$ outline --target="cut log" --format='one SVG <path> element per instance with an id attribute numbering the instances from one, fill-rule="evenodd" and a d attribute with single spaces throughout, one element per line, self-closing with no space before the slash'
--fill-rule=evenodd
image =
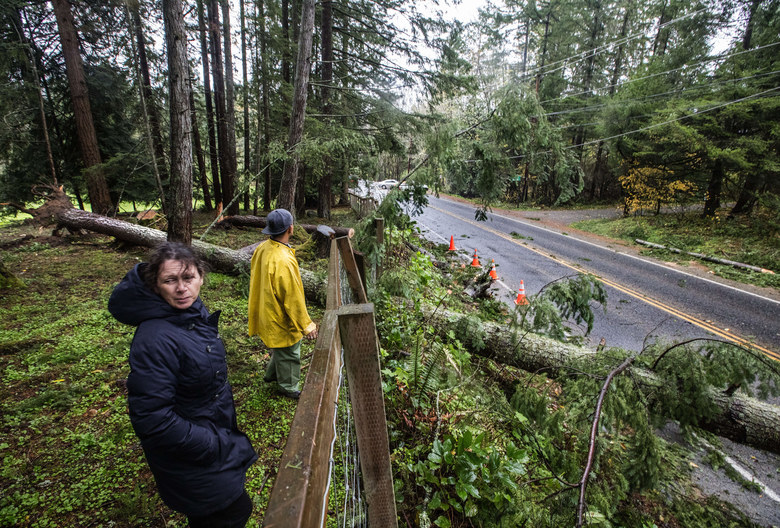
<path id="1" fill-rule="evenodd" d="M 563 343 L 530 333 L 525 335 L 519 345 L 515 345 L 506 324 L 487 323 L 483 324 L 485 347 L 473 353 L 531 372 L 543 371 L 551 377 L 565 375 L 567 367 L 575 361 L 599 353 L 586 348 Z M 701 428 L 741 443 L 780 454 L 780 407 L 738 394 L 730 396 L 712 389 L 710 397 L 720 411 L 707 423 L 701 424 Z M 75 209 L 68 209 L 58 213 L 59 224 L 73 231 L 84 229 L 111 236 L 128 243 L 151 247 L 167 240 L 165 232 Z M 234 250 L 194 240 L 193 249 L 216 271 L 228 274 L 236 274 L 248 268 L 252 252 Z M 307 270 L 300 269 L 307 301 L 325 306 L 326 281 Z M 441 309 L 435 310 L 431 308 L 426 315 L 430 324 L 444 334 L 451 330 L 457 331 L 459 321 L 464 315 Z M 640 379 L 648 397 L 652 398 L 661 380 L 651 372 L 634 367 L 629 370 L 636 379 Z M 399 303 L 407 302 L 399 298 Z"/>
<path id="2" fill-rule="evenodd" d="M 574 361 L 599 353 L 586 348 L 562 343 L 546 337 L 529 333 L 524 336 L 519 344 L 515 344 L 506 324 L 484 322 L 483 327 L 485 334 L 483 338 L 485 346 L 480 350 L 471 352 L 501 363 L 511 365 L 529 372 L 543 371 L 551 378 L 566 375 L 567 369 Z M 713 388 L 709 393 L 709 397 L 719 411 L 709 422 L 700 424 L 701 428 L 737 442 L 780 454 L 780 406 L 767 403 L 736 393 L 730 396 Z M 441 309 L 437 310 L 430 309 L 426 314 L 429 324 L 443 334 L 451 330 L 457 331 L 459 321 L 464 315 Z M 640 386 L 651 401 L 663 381 L 652 372 L 633 366 L 630 370 L 632 376 L 641 381 Z"/>
<path id="3" fill-rule="evenodd" d="M 75 209 L 65 209 L 58 214 L 58 227 L 64 227 L 73 232 L 83 229 L 110 236 L 127 243 L 151 248 L 167 240 L 167 234 L 159 230 Z M 248 270 L 252 255 L 252 251 L 235 250 L 195 240 L 191 245 L 201 259 L 207 262 L 211 270 L 234 275 L 238 274 L 243 270 Z M 301 268 L 301 275 L 307 300 L 324 306 L 324 297 L 325 293 L 324 280 Z"/>
<path id="4" fill-rule="evenodd" d="M 216 224 L 216 227 L 224 228 L 237 227 L 245 227 L 264 228 L 266 225 L 266 218 L 252 215 L 241 215 L 239 216 L 230 216 L 224 217 L 221 221 Z M 354 237 L 354 229 L 352 228 L 327 226 L 334 231 L 336 237 L 341 237 L 346 236 L 350 238 Z M 312 235 L 321 226 L 306 224 L 295 224 Z"/>

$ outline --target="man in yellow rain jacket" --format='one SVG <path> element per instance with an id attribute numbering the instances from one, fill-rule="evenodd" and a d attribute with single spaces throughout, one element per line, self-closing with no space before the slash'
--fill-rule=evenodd
<path id="1" fill-rule="evenodd" d="M 279 392 L 283 395 L 295 399 L 301 395 L 298 389 L 300 374 L 300 348 L 302 337 L 314 340 L 317 336 L 317 328 L 307 312 L 302 281 L 295 251 L 288 243 L 293 230 L 293 218 L 290 212 L 284 209 L 277 209 L 268 214 L 263 232 L 272 236 L 256 248 L 251 259 L 251 269 L 248 314 L 249 335 L 259 335 L 263 342 L 270 349 L 271 359 L 266 369 L 264 381 L 277 383 Z"/>

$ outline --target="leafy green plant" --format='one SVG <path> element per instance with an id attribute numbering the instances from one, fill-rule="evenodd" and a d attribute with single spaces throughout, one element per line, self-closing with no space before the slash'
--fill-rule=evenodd
<path id="1" fill-rule="evenodd" d="M 453 513 L 476 522 L 482 521 L 499 522 L 497 512 L 512 510 L 511 506 L 518 488 L 517 478 L 523 474 L 528 458 L 524 450 L 518 449 L 512 441 L 507 442 L 503 450 L 489 442 L 485 433 L 475 435 L 467 429 L 457 436 L 447 434 L 441 440 L 435 439 L 427 456 L 407 465 L 405 469 L 416 476 L 417 485 L 421 487 L 425 498 L 419 509 L 433 519 L 433 525 L 446 528 L 453 525 Z"/>

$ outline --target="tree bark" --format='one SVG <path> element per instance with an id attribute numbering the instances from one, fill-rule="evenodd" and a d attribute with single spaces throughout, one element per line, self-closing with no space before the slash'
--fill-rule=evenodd
<path id="1" fill-rule="evenodd" d="M 291 46 L 289 32 L 289 4 L 290 0 L 281 0 L 281 21 L 283 49 L 281 65 L 282 71 L 281 73 L 283 82 L 290 84 L 291 82 Z"/>
<path id="2" fill-rule="evenodd" d="M 199 178 L 204 199 L 204 211 L 213 211 L 211 200 L 211 196 L 208 181 L 205 160 L 197 118 L 196 105 L 195 107 L 194 93 L 191 78 L 189 84 L 189 97 L 191 113 L 191 121 L 193 145 L 194 152 L 197 162 Z"/>
<path id="3" fill-rule="evenodd" d="M 231 170 L 231 157 L 229 153 L 229 146 L 226 111 L 225 88 L 218 6 L 218 0 L 209 0 L 208 11 L 211 58 L 211 68 L 213 73 L 215 108 L 217 127 L 217 134 L 221 183 L 221 196 L 224 207 L 233 199 L 233 180 L 234 174 Z"/>
<path id="4" fill-rule="evenodd" d="M 708 186 L 704 207 L 701 216 L 706 217 L 714 216 L 715 213 L 720 206 L 720 200 L 724 175 L 723 165 L 721 161 L 717 159 L 713 168 Z"/>
<path id="5" fill-rule="evenodd" d="M 201 47 L 201 56 L 204 84 L 204 94 L 206 106 L 206 113 L 209 154 L 212 177 L 212 186 L 214 193 L 214 204 L 215 208 L 219 208 L 222 201 L 221 187 L 219 173 L 219 159 L 217 149 L 217 144 L 214 120 L 213 98 L 211 87 L 208 48 L 202 0 L 197 0 L 197 5 L 200 41 Z"/>
<path id="6" fill-rule="evenodd" d="M 258 112 L 258 120 L 262 120 L 262 158 L 260 155 L 260 148 L 258 148 L 258 174 L 261 169 L 261 159 L 265 161 L 263 199 L 263 209 L 267 212 L 271 210 L 271 165 L 269 157 L 270 145 L 270 114 L 269 91 L 269 76 L 267 70 L 268 59 L 267 54 L 267 36 L 266 32 L 264 8 L 263 0 L 258 0 L 257 5 L 260 28 L 259 34 L 260 46 L 260 73 L 262 81 L 262 118 Z M 258 126 L 258 143 L 260 140 L 260 126 Z"/>
<path id="7" fill-rule="evenodd" d="M 277 206 L 294 213 L 296 186 L 298 177 L 299 157 L 296 152 L 297 145 L 302 139 L 307 97 L 307 88 L 310 71 L 310 57 L 312 48 L 315 0 L 303 0 L 296 68 L 294 97 L 292 109 L 287 149 L 291 156 L 285 165 L 284 173 L 281 182 Z"/>
<path id="8" fill-rule="evenodd" d="M 245 183 L 246 187 L 243 194 L 244 198 L 244 209 L 246 213 L 250 210 L 249 188 L 248 184 L 250 180 L 249 176 L 251 159 L 250 142 L 249 99 L 248 101 L 249 91 L 247 64 L 246 21 L 245 12 L 245 4 L 244 0 L 240 0 L 240 31 L 241 45 L 242 71 L 243 117 L 244 137 L 243 135 L 244 154 L 243 179 Z"/>
<path id="9" fill-rule="evenodd" d="M 169 199 L 167 215 L 169 240 L 190 244 L 192 236 L 192 124 L 189 97 L 187 50 L 187 44 L 181 0 L 162 0 L 168 62 L 169 94 L 171 138 Z"/>
<path id="10" fill-rule="evenodd" d="M 325 119 L 329 122 L 331 118 L 332 107 L 330 97 L 330 88 L 333 78 L 333 47 L 332 32 L 333 28 L 332 11 L 332 0 L 323 0 L 321 16 L 321 45 L 322 49 L 321 54 L 322 58 L 321 79 L 322 83 L 321 94 L 322 111 L 326 115 Z M 331 204 L 333 171 L 332 160 L 327 154 L 324 159 L 324 168 L 318 187 L 318 217 L 327 219 L 331 219 Z"/>
<path id="11" fill-rule="evenodd" d="M 748 18 L 742 44 L 744 50 L 749 50 L 752 46 L 752 36 L 755 16 L 761 1 L 762 0 L 752 0 L 752 2 L 749 11 Z"/>
<path id="12" fill-rule="evenodd" d="M 87 86 L 84 74 L 82 60 L 80 56 L 78 39 L 69 1 L 65 0 L 52 0 L 66 65 L 66 70 L 71 96 L 78 139 L 85 168 L 85 173 L 88 194 L 93 211 L 102 214 L 108 214 L 114 209 L 104 175 L 100 167 L 102 162 L 92 115 Z"/>
<path id="13" fill-rule="evenodd" d="M 167 237 L 165 232 L 120 220 L 75 209 L 71 207 L 60 210 L 57 215 L 58 229 L 63 228 L 76 232 L 82 229 L 114 237 L 129 244 L 147 247 L 154 247 L 166 241 Z M 247 271 L 252 257 L 252 249 L 234 250 L 193 239 L 192 246 L 195 251 L 209 266 L 212 271 L 228 274 L 238 274 L 242 271 Z M 300 269 L 306 299 L 323 306 L 326 295 L 326 284 L 324 279 L 305 269 Z"/>
<path id="14" fill-rule="evenodd" d="M 225 118 L 227 146 L 226 158 L 228 171 L 227 178 L 223 177 L 223 195 L 226 201 L 225 206 L 229 204 L 228 213 L 232 215 L 239 215 L 239 202 L 236 196 L 237 178 L 237 163 L 235 121 L 235 95 L 233 73 L 232 49 L 229 2 L 228 0 L 220 0 L 222 12 L 224 55 L 225 111 Z"/>

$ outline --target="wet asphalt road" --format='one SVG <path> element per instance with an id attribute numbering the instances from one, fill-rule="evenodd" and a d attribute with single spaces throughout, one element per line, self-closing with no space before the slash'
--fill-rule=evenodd
<path id="1" fill-rule="evenodd" d="M 536 293 L 549 282 L 581 272 L 594 273 L 608 288 L 607 313 L 599 312 L 590 340 L 593 345 L 604 339 L 607 345 L 639 350 L 650 340 L 680 341 L 697 337 L 713 337 L 742 343 L 752 341 L 767 354 L 780 359 L 780 302 L 773 299 L 698 276 L 670 266 L 624 252 L 621 248 L 602 245 L 525 221 L 490 213 L 486 222 L 474 221 L 474 206 L 429 196 L 429 205 L 421 216 L 415 218 L 427 238 L 438 243 L 448 243 L 451 235 L 463 259 L 470 262 L 476 248 L 482 266 L 494 259 L 499 277 L 499 299 L 515 299 L 521 278 L 528 295 Z"/>

